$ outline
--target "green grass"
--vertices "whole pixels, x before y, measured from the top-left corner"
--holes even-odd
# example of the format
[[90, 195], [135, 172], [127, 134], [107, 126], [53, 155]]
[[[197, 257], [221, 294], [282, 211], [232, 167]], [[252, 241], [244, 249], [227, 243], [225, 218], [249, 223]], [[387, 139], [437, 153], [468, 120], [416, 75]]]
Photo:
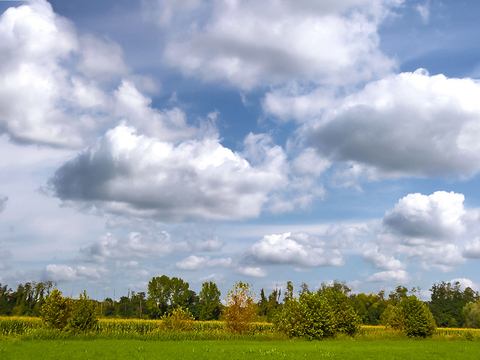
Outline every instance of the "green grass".
[[449, 342], [405, 340], [391, 341], [316, 341], [312, 342], [300, 341], [273, 341], [265, 342], [241, 340], [219, 341], [164, 341], [160, 342], [135, 340], [102, 340], [86, 341], [80, 340], [60, 341], [56, 340], [50, 341], [14, 341], [0, 341], [0, 356], [2, 360], [27, 358], [31, 360], [38, 359], [179, 359], [320, 359], [345, 359], [380, 360], [400, 359], [404, 360], [413, 359], [417, 360], [448, 359], [478, 359], [480, 355], [480, 346], [474, 342]]

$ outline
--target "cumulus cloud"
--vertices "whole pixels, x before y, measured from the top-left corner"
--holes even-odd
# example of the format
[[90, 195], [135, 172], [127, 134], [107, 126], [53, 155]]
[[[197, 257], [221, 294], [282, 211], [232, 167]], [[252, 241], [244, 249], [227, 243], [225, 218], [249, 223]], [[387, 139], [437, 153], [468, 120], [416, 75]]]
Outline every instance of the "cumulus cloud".
[[236, 269], [236, 273], [237, 272], [240, 274], [251, 277], [264, 277], [268, 275], [268, 273], [263, 269], [259, 267], [240, 267]]
[[377, 32], [378, 25], [391, 7], [400, 4], [402, 0], [370, 1], [358, 0], [326, 2], [268, 0], [259, 2], [250, 0], [205, 2], [195, 1], [178, 2], [161, 0], [146, 1], [146, 12], [161, 26], [168, 39], [164, 54], [167, 61], [187, 75], [198, 77], [206, 81], [225, 80], [244, 89], [297, 79], [337, 84], [343, 84], [370, 78], [372, 74], [387, 73], [394, 65], [394, 61], [382, 54], [378, 48], [379, 38]]
[[158, 110], [151, 107], [152, 99], [140, 93], [133, 82], [124, 79], [118, 89], [114, 93], [115, 102], [114, 111], [117, 117], [127, 120], [129, 125], [134, 126], [140, 134], [145, 134], [151, 137], [155, 137], [163, 141], [175, 142], [191, 138], [200, 133], [198, 129], [187, 125], [185, 113], [181, 109], [177, 108]]
[[478, 237], [474, 237], [476, 238], [472, 240], [467, 242], [463, 251], [463, 256], [467, 258], [478, 259], [480, 259], [480, 238]]
[[175, 263], [175, 268], [183, 270], [198, 270], [206, 268], [225, 267], [230, 267], [232, 263], [232, 258], [218, 258], [212, 259], [208, 256], [203, 257], [199, 257], [194, 255], [188, 257], [181, 261]]
[[442, 176], [452, 175], [463, 177], [470, 177], [480, 171], [480, 153], [477, 139], [480, 132], [480, 106], [477, 100], [480, 95], [480, 83], [473, 79], [448, 78], [442, 75], [430, 76], [423, 68], [414, 72], [388, 76], [380, 80], [369, 83], [363, 90], [346, 98], [341, 105], [327, 112], [319, 119], [315, 119], [303, 128], [305, 137], [321, 156], [333, 162], [342, 162], [362, 165], [357, 175], [365, 177], [365, 173], [371, 178], [412, 176], [417, 177]]
[[175, 144], [136, 134], [134, 129], [121, 125], [107, 132], [105, 136], [98, 141], [97, 145], [86, 150], [63, 164], [49, 181], [49, 186], [55, 195], [66, 202], [86, 203], [112, 213], [152, 218], [164, 221], [178, 221], [199, 218], [222, 220], [244, 219], [258, 216], [264, 205], [268, 200], [268, 194], [274, 189], [283, 185], [287, 180], [282, 165], [285, 160], [284, 152], [279, 146], [262, 147], [261, 152], [249, 144], [248, 151], [254, 153], [256, 166], [252, 166], [241, 154], [232, 151], [222, 146], [217, 138], [206, 137], [201, 140], [190, 140]]
[[103, 41], [91, 35], [85, 35], [80, 38], [81, 48], [82, 50], [81, 59], [77, 66], [77, 69], [89, 77], [94, 78], [105, 79], [126, 74], [129, 70], [125, 64], [123, 58], [123, 51], [119, 45], [110, 41]]
[[85, 140], [100, 127], [104, 121], [102, 113], [107, 105], [106, 96], [93, 79], [87, 77], [83, 77], [74, 70], [74, 55], [86, 55], [85, 59], [90, 58], [103, 48], [99, 42], [95, 49], [80, 42], [72, 25], [65, 19], [55, 14], [50, 4], [43, 0], [36, 0], [28, 4], [6, 10], [0, 18], [0, 51], [2, 58], [0, 65], [0, 133], [7, 133], [15, 142], [42, 144], [57, 147], [78, 147], [83, 145]]
[[98, 280], [105, 276], [108, 271], [103, 268], [90, 268], [82, 266], [75, 267], [71, 267], [63, 264], [59, 265], [55, 264], [50, 264], [45, 267], [42, 277], [45, 281], [50, 280], [56, 282], [63, 282], [75, 280]]
[[262, 264], [266, 264], [275, 265], [279, 264], [284, 265], [292, 265], [301, 268], [332, 266], [340, 266], [344, 264], [343, 258], [338, 250], [328, 248], [327, 244], [319, 239], [306, 233], [298, 233], [296, 234], [288, 233], [277, 235], [266, 235], [249, 249], [248, 254], [249, 259]]
[[405, 266], [400, 260], [396, 259], [393, 255], [391, 256], [385, 255], [387, 254], [380, 253], [378, 247], [367, 251], [363, 253], [363, 260], [369, 263], [371, 263], [373, 267], [377, 269], [388, 270], [392, 271], [393, 270], [398, 270], [404, 268]]
[[461, 288], [465, 289], [468, 287], [475, 291], [479, 291], [480, 290], [480, 286], [469, 279], [465, 278], [455, 278], [450, 281], [451, 284], [454, 284], [459, 281]]
[[222, 284], [226, 282], [225, 276], [221, 274], [217, 274], [215, 273], [199, 279], [198, 278], [198, 282], [202, 283], [205, 282], [213, 282], [217, 284]]
[[[476, 252], [476, 240], [468, 240], [479, 232], [476, 224], [479, 212], [475, 209], [466, 209], [463, 204], [464, 200], [463, 194], [440, 191], [430, 195], [410, 194], [399, 200], [394, 209], [387, 211], [380, 226], [376, 231], [376, 241], [377, 246], [364, 252], [363, 258], [375, 268], [392, 271], [404, 268], [408, 259], [418, 261], [426, 269], [436, 268], [446, 272], [465, 262], [467, 257], [475, 257]], [[399, 256], [404, 257], [404, 263], [394, 257]]]
[[397, 283], [404, 284], [408, 283], [410, 281], [410, 277], [408, 273], [407, 272], [403, 270], [399, 270], [395, 271], [391, 270], [392, 271], [385, 271], [373, 274], [372, 276], [367, 277], [365, 281], [368, 282], [393, 282]]
[[466, 215], [466, 211], [463, 205], [465, 195], [452, 192], [439, 191], [428, 196], [417, 193], [408, 195], [400, 200], [395, 206], [393, 210], [387, 212], [383, 220], [383, 225], [390, 230], [412, 241], [420, 241], [414, 239], [429, 239], [438, 240], [455, 238], [465, 232], [466, 228], [462, 218]]
[[80, 252], [79, 259], [89, 262], [98, 262], [102, 263], [110, 259], [131, 259], [138, 258], [161, 257], [167, 256], [176, 250], [185, 248], [187, 245], [181, 242], [175, 243], [171, 240], [170, 236], [166, 231], [154, 233], [146, 233], [132, 232], [127, 236], [119, 238], [109, 233], [92, 243], [80, 246]]

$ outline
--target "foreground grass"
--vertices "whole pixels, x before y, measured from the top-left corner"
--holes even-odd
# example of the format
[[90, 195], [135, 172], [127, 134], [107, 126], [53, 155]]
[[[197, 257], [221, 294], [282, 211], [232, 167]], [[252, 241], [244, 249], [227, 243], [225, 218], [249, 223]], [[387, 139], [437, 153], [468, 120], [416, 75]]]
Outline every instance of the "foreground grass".
[[263, 342], [243, 340], [217, 341], [164, 341], [160, 342], [135, 340], [102, 340], [84, 341], [80, 340], [62, 341], [55, 340], [51, 341], [10, 341], [0, 341], [0, 356], [2, 360], [26, 358], [30, 360], [39, 359], [173, 359], [257, 359], [271, 358], [306, 359], [328, 358], [341, 359], [365, 359], [378, 360], [400, 359], [404, 360], [413, 359], [417, 360], [446, 359], [478, 359], [480, 355], [480, 346], [473, 342], [448, 342], [407, 340], [389, 341], [321, 341], [308, 342], [304, 341], [275, 341]]

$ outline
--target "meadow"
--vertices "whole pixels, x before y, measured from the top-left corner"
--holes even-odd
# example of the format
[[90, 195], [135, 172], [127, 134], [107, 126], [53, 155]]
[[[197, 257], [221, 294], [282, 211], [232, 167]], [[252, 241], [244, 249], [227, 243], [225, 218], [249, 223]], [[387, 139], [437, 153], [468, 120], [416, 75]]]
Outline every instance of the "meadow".
[[177, 359], [256, 359], [273, 358], [305, 359], [318, 358], [355, 359], [441, 359], [480, 358], [480, 330], [468, 329], [438, 329], [430, 339], [410, 339], [405, 334], [388, 330], [382, 326], [363, 326], [354, 337], [340, 335], [321, 341], [292, 340], [274, 331], [271, 323], [255, 323], [250, 333], [245, 335], [232, 334], [226, 331], [224, 322], [218, 321], [201, 322], [197, 321], [193, 330], [185, 332], [160, 331], [161, 320], [143, 320], [99, 319], [94, 331], [87, 333], [62, 332], [44, 328], [40, 319], [27, 317], [0, 317], [0, 358], [5, 359], [28, 358], [32, 360], [37, 359]]
[[480, 352], [479, 343], [458, 341], [454, 342], [423, 341], [413, 340], [357, 341], [334, 341], [330, 340], [309, 342], [305, 341], [255, 341], [249, 340], [211, 341], [158, 341], [124, 340], [62, 341], [56, 340], [44, 341], [34, 340], [32, 341], [0, 341], [0, 357], [5, 360], [22, 358], [35, 359], [176, 359], [303, 359], [369, 359], [374, 360], [405, 359], [427, 360], [436, 359], [457, 359], [461, 358], [470, 359], [479, 358]]

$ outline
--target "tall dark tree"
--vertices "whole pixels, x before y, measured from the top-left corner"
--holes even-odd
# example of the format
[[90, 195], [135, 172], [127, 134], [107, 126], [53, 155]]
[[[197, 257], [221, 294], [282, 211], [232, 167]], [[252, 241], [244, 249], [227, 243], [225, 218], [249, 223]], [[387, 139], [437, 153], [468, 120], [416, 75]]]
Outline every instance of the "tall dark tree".
[[210, 281], [211, 282], [204, 282], [202, 285], [202, 289], [199, 294], [198, 313], [198, 317], [200, 321], [216, 320], [219, 318], [221, 311], [221, 302], [220, 298], [221, 294], [216, 284]]
[[462, 313], [463, 309], [467, 303], [476, 301], [478, 294], [468, 287], [462, 292], [461, 287], [459, 282], [455, 282], [453, 285], [449, 282], [445, 283], [443, 280], [441, 284], [434, 284], [430, 290], [431, 292], [431, 300], [428, 305], [438, 327], [461, 327], [463, 324], [465, 319]]

